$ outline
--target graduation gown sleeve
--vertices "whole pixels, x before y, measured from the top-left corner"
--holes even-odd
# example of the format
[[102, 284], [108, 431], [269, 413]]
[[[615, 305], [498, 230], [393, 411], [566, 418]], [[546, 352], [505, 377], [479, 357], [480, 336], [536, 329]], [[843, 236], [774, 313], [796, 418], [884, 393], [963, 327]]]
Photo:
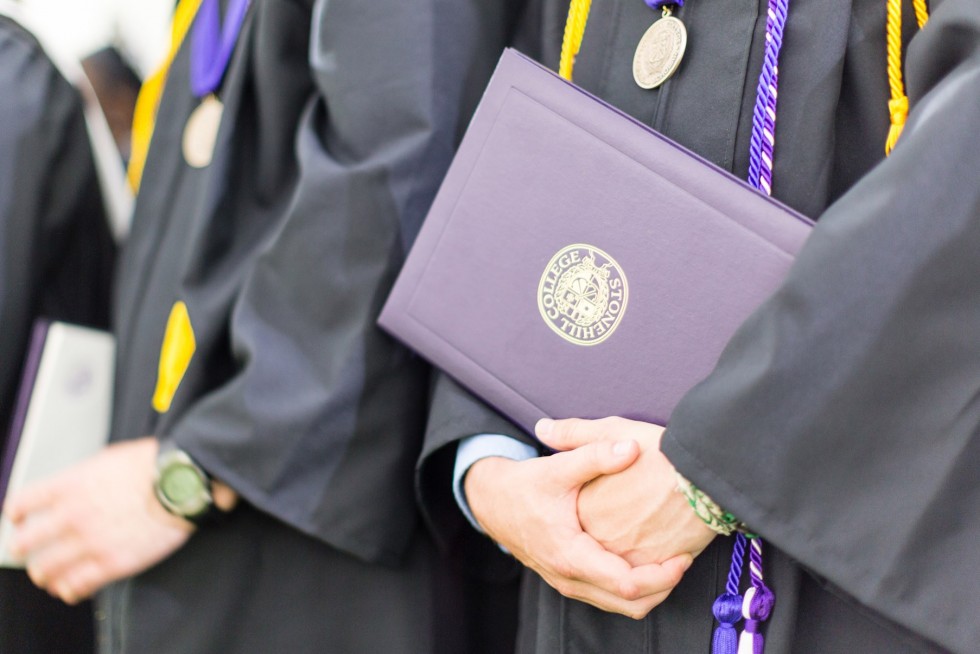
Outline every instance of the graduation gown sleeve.
[[416, 490], [423, 517], [441, 549], [468, 571], [486, 580], [499, 581], [514, 577], [520, 569], [515, 559], [503, 553], [495, 543], [472, 527], [458, 506], [452, 490], [453, 472], [458, 444], [461, 439], [478, 434], [498, 434], [508, 436], [538, 447], [539, 443], [443, 373], [436, 372], [431, 405], [423, 446], [416, 472]]
[[686, 396], [673, 415], [662, 447], [679, 470], [776, 546], [874, 610], [950, 650], [970, 653], [980, 641], [980, 546], [980, 482], [980, 353], [976, 335], [980, 325], [980, 141], [980, 5], [972, 0], [946, 0], [933, 6], [933, 16], [908, 49], [907, 77], [912, 113], [896, 150], [823, 214], [783, 287], [737, 332], [712, 375]]
[[366, 560], [397, 563], [417, 522], [411, 480], [420, 443], [428, 390], [426, 366], [374, 327], [376, 317], [511, 29], [516, 2], [469, 0], [365, 3], [360, 0], [321, 0], [314, 4], [310, 64], [317, 90], [305, 108], [297, 138], [300, 179], [284, 220], [246, 278], [231, 316], [230, 334], [237, 370], [226, 383], [203, 397], [160, 433], [185, 447], [210, 472], [236, 489], [247, 502], [304, 532]]

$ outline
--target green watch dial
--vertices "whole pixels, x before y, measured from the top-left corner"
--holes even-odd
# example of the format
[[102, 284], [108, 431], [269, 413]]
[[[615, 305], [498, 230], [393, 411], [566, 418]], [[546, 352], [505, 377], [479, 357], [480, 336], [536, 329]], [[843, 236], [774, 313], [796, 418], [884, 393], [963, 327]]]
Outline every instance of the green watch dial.
[[161, 480], [161, 490], [172, 503], [180, 505], [197, 500], [205, 489], [204, 481], [192, 468], [173, 466], [166, 471]]
[[159, 452], [157, 463], [157, 478], [154, 485], [156, 496], [166, 510], [178, 516], [192, 520], [207, 513], [213, 503], [210, 486], [210, 480], [206, 473], [194, 462], [186, 452], [172, 447]]

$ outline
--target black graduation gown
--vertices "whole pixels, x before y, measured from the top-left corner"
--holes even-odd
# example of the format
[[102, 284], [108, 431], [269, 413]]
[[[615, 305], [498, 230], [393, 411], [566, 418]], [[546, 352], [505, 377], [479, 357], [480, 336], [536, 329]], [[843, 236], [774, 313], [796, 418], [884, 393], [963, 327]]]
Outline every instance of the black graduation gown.
[[[934, 2], [932, 20], [908, 48], [908, 81], [913, 110], [908, 129], [889, 161], [880, 164], [888, 124], [883, 1], [798, 0], [791, 3], [780, 72], [774, 195], [820, 221], [786, 284], [733, 340], [717, 370], [680, 405], [670, 423], [663, 449], [682, 472], [771, 541], [765, 571], [778, 600], [767, 630], [767, 653], [976, 651], [977, 573], [976, 483], [977, 373], [971, 326], [976, 323], [974, 283], [980, 219], [976, 180], [980, 102], [980, 6], [972, 0]], [[722, 3], [693, 0], [679, 11], [691, 35], [682, 69], [658, 92], [641, 91], [630, 78], [634, 45], [654, 17], [641, 0], [596, 0], [574, 74], [576, 82], [715, 162], [745, 177], [756, 82], [764, 46], [765, 2], [746, 0]], [[724, 588], [731, 543], [720, 538], [695, 563], [670, 598], [639, 623], [562, 598], [532, 574], [525, 575], [520, 646], [522, 652], [709, 652], [712, 627], [711, 604]], [[448, 466], [459, 437], [480, 432], [518, 433], [444, 378], [438, 388], [417, 481], [426, 514], [445, 539], [467, 550], [478, 567], [496, 554], [476, 539], [451, 502]], [[541, 18], [546, 36], [556, 43], [562, 6]], [[907, 12], [907, 37], [915, 31]]]
[[[0, 327], [0, 447], [6, 438], [32, 325], [40, 316], [107, 329], [110, 287], [115, 249], [106, 221], [105, 211], [83, 117], [82, 102], [76, 90], [57, 72], [32, 35], [8, 18], [0, 16]], [[68, 607], [32, 585], [24, 571], [0, 570], [0, 652], [60, 653], [92, 651], [91, 606]]]
[[[458, 581], [440, 562], [419, 523], [411, 489], [429, 389], [427, 368], [373, 326], [377, 314], [513, 25], [519, 2], [414, 0], [401, 2], [255, 0], [219, 93], [225, 108], [212, 165], [200, 170], [186, 166], [179, 147], [184, 126], [197, 101], [189, 90], [190, 47], [179, 51], [167, 82], [139, 196], [116, 305], [120, 346], [113, 437], [116, 441], [152, 434], [176, 443], [242, 496], [242, 504], [222, 522], [203, 527], [172, 557], [142, 575], [109, 588], [100, 598], [101, 640], [104, 652], [459, 652], [471, 647], [461, 642], [466, 607]], [[197, 349], [167, 413], [157, 416], [150, 407], [168, 312], [178, 299], [187, 304]]]

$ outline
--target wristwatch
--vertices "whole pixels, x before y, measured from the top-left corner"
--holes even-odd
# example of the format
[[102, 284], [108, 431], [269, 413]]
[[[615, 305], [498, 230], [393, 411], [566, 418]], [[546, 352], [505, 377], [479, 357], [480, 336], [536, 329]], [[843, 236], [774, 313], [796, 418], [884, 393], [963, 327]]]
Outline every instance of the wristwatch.
[[154, 491], [159, 503], [170, 513], [200, 526], [219, 513], [213, 502], [212, 489], [212, 479], [191, 457], [188, 453], [172, 444], [162, 443], [156, 461], [156, 475], [154, 481]]

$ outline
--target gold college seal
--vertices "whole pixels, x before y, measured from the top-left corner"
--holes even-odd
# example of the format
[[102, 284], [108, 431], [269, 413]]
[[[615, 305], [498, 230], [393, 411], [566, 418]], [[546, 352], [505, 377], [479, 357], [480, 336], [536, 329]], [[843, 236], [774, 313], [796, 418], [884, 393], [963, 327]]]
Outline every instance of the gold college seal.
[[578, 345], [591, 346], [606, 340], [616, 329], [626, 309], [628, 294], [627, 280], [620, 266], [605, 252], [591, 245], [575, 244], [563, 248], [550, 260], [540, 281], [538, 289], [538, 304], [541, 315], [550, 328], [565, 340]]

